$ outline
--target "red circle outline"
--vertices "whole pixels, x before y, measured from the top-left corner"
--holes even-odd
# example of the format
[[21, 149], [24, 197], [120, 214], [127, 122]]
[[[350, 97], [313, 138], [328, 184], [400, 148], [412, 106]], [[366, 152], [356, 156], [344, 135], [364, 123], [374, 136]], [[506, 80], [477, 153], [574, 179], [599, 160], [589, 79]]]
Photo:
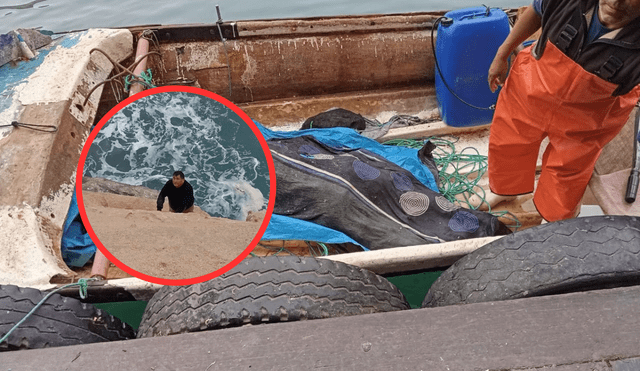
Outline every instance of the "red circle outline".
[[[92, 240], [100, 251], [113, 263], [128, 274], [149, 282], [164, 285], [183, 285], [194, 284], [212, 279], [232, 269], [251, 253], [264, 234], [272, 215], [275, 203], [276, 185], [276, 179], [274, 163], [267, 143], [260, 131], [249, 116], [229, 100], [217, 94], [197, 87], [181, 86], [165, 86], [146, 90], [124, 100], [111, 109], [99, 122], [89, 135], [83, 147], [79, 160], [76, 177], [76, 194], [79, 212], [84, 225]], [[266, 159], [269, 171], [270, 183], [269, 199], [265, 216], [257, 234], [241, 254], [221, 268], [203, 276], [186, 279], [168, 279], [150, 276], [134, 270], [114, 257], [101, 243], [90, 224], [86, 213], [82, 193], [82, 181], [86, 159], [89, 150], [98, 133], [111, 117], [131, 103], [147, 96], [165, 92], [184, 92], [202, 95], [223, 104], [234, 112], [249, 126], [260, 143]]]

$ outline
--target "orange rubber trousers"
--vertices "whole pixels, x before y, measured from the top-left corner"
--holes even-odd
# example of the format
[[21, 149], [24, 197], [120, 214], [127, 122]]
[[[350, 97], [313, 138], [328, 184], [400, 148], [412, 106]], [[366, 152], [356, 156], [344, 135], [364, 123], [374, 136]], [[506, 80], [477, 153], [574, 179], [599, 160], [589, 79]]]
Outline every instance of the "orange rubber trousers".
[[490, 131], [488, 162], [490, 188], [493, 193], [501, 195], [518, 195], [533, 192], [537, 161], [541, 141], [548, 136], [550, 141], [542, 157], [542, 170], [534, 196], [535, 206], [543, 218], [548, 221], [567, 219], [575, 216], [601, 150], [623, 127], [640, 96], [640, 85], [624, 96], [610, 96], [617, 86], [586, 71], [563, 53], [549, 41], [543, 55], [538, 61], [531, 55], [529, 47], [519, 53], [500, 94]]

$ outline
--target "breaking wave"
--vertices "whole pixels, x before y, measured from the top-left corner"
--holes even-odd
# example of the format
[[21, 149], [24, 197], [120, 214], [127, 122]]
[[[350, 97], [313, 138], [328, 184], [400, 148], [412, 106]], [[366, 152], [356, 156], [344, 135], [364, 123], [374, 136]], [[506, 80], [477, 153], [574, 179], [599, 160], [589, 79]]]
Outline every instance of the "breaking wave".
[[212, 216], [241, 220], [246, 219], [248, 211], [257, 211], [266, 207], [269, 190], [269, 175], [265, 157], [259, 142], [247, 124], [236, 114], [221, 103], [199, 95], [181, 92], [159, 93], [139, 99], [115, 114], [99, 132], [89, 151], [85, 165], [85, 176], [100, 177], [132, 185], [142, 185], [159, 191], [175, 170], [183, 171], [186, 179], [193, 186], [196, 205]]

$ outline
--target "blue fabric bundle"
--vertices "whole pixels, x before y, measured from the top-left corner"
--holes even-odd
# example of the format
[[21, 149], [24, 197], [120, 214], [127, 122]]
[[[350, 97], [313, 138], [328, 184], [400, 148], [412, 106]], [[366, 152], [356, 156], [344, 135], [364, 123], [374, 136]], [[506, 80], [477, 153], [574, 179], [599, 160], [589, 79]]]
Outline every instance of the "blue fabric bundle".
[[73, 267], [81, 267], [94, 257], [97, 248], [91, 239], [84, 226], [79, 212], [76, 195], [74, 191], [68, 213], [64, 224], [61, 248], [63, 259], [68, 266]]

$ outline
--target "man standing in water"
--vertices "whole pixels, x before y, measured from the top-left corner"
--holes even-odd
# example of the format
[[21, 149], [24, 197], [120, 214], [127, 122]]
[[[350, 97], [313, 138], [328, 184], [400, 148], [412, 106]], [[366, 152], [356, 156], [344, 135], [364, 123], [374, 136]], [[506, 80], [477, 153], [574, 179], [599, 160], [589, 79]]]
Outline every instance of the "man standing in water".
[[185, 179], [184, 174], [180, 171], [175, 171], [173, 175], [172, 179], [168, 180], [160, 192], [157, 201], [157, 210], [161, 211], [163, 207], [165, 197], [168, 197], [169, 203], [170, 211], [176, 213], [186, 213], [194, 211], [194, 198], [192, 186]]

